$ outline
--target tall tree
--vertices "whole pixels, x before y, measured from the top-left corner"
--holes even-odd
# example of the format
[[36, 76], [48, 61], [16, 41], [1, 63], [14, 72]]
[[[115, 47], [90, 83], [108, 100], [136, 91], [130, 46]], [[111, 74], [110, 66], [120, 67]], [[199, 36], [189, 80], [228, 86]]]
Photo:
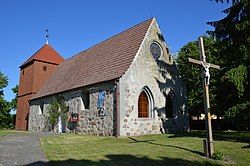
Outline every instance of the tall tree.
[[5, 76], [0, 70], [0, 128], [8, 128], [12, 127], [12, 119], [10, 113], [10, 107], [9, 102], [4, 99], [4, 93], [3, 88], [7, 87], [8, 83], [8, 79], [7, 76]]
[[7, 76], [5, 76], [0, 70], [0, 97], [3, 97], [4, 93], [3, 92], [3, 88], [7, 87], [8, 83], [8, 79]]
[[[17, 84], [13, 89], [12, 87], [12, 91], [15, 95], [15, 97], [11, 100], [10, 105], [12, 111], [16, 112], [17, 108], [18, 93], [19, 86]], [[13, 126], [15, 126], [16, 118], [16, 114], [12, 114], [11, 117], [12, 115], [12, 122]]]
[[249, 0], [231, 0], [233, 1], [225, 0], [214, 0], [217, 2], [232, 2], [232, 6], [222, 12], [227, 13], [226, 17], [218, 21], [208, 22], [208, 24], [214, 27], [214, 31], [209, 31], [208, 33], [214, 36], [217, 40], [218, 55], [218, 59], [220, 59], [220, 66], [222, 67], [220, 85], [219, 92], [220, 96], [219, 97], [218, 108], [225, 112], [226, 117], [236, 122], [235, 125], [242, 129], [249, 129], [250, 125], [250, 89], [249, 85], [250, 61], [250, 15], [250, 5]]

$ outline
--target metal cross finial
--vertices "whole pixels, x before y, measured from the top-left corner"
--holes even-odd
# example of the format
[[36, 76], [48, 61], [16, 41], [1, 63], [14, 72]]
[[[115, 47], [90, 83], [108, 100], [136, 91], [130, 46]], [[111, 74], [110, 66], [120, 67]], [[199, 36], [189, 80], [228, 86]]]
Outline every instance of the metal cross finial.
[[45, 30], [46, 43], [47, 44], [49, 44], [48, 39], [49, 41], [49, 38], [48, 29]]

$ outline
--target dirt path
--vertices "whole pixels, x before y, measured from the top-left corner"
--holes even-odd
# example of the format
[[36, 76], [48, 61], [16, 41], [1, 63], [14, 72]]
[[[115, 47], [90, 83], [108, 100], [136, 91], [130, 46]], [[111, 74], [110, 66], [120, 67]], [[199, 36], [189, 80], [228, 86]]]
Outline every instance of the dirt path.
[[46, 165], [47, 161], [45, 156], [41, 147], [40, 138], [45, 135], [47, 135], [47, 133], [37, 132], [39, 133], [32, 133], [26, 132], [28, 133], [23, 133], [11, 134], [0, 138], [0, 166], [4, 166], [23, 165]]

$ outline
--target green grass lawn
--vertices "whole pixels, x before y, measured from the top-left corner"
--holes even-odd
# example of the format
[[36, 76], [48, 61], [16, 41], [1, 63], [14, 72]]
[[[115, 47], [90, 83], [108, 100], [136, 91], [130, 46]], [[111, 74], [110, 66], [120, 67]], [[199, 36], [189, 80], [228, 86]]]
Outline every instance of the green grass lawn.
[[202, 145], [202, 141], [205, 136], [204, 131], [195, 131], [190, 133], [174, 134], [151, 135], [125, 138], [103, 137], [68, 134], [64, 134], [57, 136], [42, 137], [42, 145], [46, 155], [52, 165], [228, 165], [246, 165], [250, 164], [250, 149], [249, 145], [250, 139], [250, 132], [214, 132], [214, 138], [215, 150], [216, 154], [223, 154], [223, 160], [213, 160], [204, 158], [202, 153], [203, 149]]
[[12, 134], [20, 135], [24, 135], [30, 133], [27, 131], [21, 131], [6, 129], [0, 129], [0, 140], [1, 138], [1, 137]]
[[13, 130], [0, 130], [0, 137], [2, 137], [6, 135], [15, 133], [15, 131]]

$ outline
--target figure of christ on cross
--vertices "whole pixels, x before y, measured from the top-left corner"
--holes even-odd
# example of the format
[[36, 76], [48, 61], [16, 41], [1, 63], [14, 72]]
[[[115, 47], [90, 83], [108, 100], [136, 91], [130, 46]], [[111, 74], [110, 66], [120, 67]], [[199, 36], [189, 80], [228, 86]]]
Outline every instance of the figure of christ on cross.
[[207, 140], [207, 148], [206, 146], [207, 151], [205, 153], [206, 157], [212, 158], [214, 152], [213, 145], [212, 131], [211, 120], [210, 111], [209, 92], [209, 85], [210, 77], [209, 68], [220, 69], [220, 66], [212, 64], [206, 62], [206, 58], [204, 48], [203, 42], [203, 38], [201, 37], [199, 37], [198, 41], [200, 49], [200, 60], [192, 59], [193, 58], [188, 58], [189, 62], [203, 66], [204, 70], [202, 70], [203, 83], [204, 93], [204, 106], [206, 121]]
[[206, 66], [201, 60], [202, 67], [203, 66], [205, 71], [204, 72], [205, 78], [206, 80], [205, 81], [207, 85], [209, 85], [210, 77], [209, 69], [210, 65], [210, 64], [209, 62]]

